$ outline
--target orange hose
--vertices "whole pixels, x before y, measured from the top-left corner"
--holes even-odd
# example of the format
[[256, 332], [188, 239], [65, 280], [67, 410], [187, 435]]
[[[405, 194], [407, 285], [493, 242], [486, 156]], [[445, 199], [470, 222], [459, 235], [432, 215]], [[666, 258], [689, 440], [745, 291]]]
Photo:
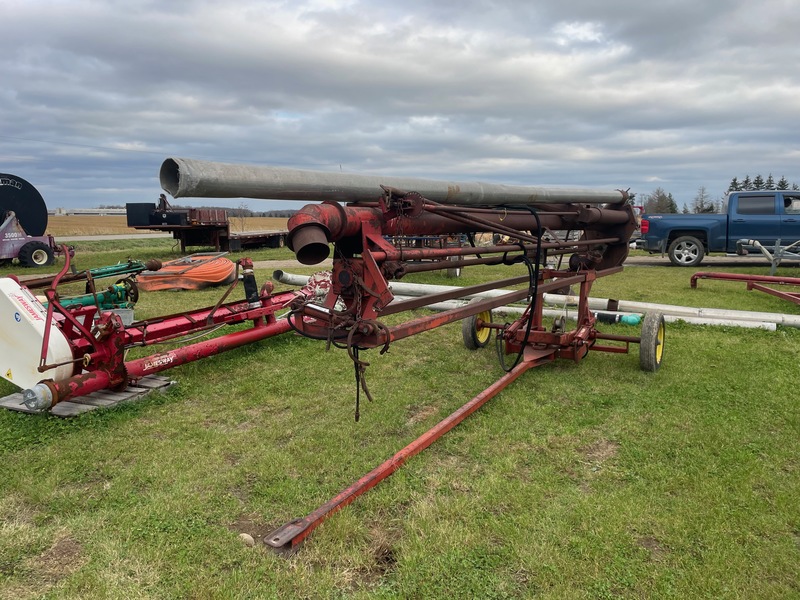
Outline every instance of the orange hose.
[[153, 291], [171, 289], [189, 289], [194, 290], [212, 286], [230, 283], [235, 275], [235, 264], [229, 259], [222, 257], [198, 260], [190, 256], [165, 263], [159, 271], [141, 273], [137, 278], [138, 288], [148, 291]]

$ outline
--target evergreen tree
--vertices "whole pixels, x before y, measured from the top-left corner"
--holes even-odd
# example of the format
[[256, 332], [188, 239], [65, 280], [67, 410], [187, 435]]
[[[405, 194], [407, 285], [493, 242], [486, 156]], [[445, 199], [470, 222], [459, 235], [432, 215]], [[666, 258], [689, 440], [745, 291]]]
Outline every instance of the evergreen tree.
[[690, 212], [688, 207], [685, 202], [683, 205], [682, 212], [681, 210], [682, 214], [689, 214]]
[[705, 187], [706, 186], [700, 186], [692, 204], [692, 212], [697, 214], [702, 213], [712, 213], [716, 212], [716, 205], [711, 199]]
[[678, 212], [678, 206], [671, 193], [669, 193], [667, 197], [668, 203], [668, 209], [666, 212], [677, 214]]
[[644, 200], [643, 204], [645, 213], [649, 214], [658, 213], [678, 213], [678, 207], [671, 193], [667, 194], [661, 187], [659, 187], [649, 194], [644, 196]]
[[761, 174], [757, 174], [752, 180], [748, 174], [740, 181], [737, 177], [733, 177], [727, 189], [727, 193], [738, 191], [771, 190], [798, 190], [798, 184], [790, 182], [784, 175], [776, 182], [771, 172], [765, 180]]

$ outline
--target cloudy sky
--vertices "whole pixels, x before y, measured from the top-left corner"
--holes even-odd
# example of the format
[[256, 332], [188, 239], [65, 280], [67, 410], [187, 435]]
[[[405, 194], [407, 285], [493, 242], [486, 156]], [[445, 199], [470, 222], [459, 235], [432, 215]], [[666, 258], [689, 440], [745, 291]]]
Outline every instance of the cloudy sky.
[[[3, 33], [0, 40], [0, 171], [26, 178], [42, 192], [49, 208], [155, 201], [161, 191], [157, 171], [169, 156], [320, 170], [532, 185], [630, 189], [642, 196], [661, 186], [680, 204], [690, 203], [702, 185], [715, 200], [723, 195], [732, 177], [761, 174], [800, 183], [800, 7], [797, 0], [665, 0], [655, 3], [627, 0], [405, 0], [242, 0], [227, 3], [199, 0], [0, 0]], [[260, 210], [264, 201], [250, 200], [248, 206]]]

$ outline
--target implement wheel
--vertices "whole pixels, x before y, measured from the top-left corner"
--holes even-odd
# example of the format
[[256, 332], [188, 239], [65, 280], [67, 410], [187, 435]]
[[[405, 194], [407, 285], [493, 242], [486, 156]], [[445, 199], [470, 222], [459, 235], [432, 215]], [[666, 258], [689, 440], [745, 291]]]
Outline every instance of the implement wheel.
[[22, 267], [30, 267], [47, 266], [52, 264], [54, 260], [54, 253], [51, 247], [42, 242], [32, 241], [22, 246], [18, 254], [18, 259]]
[[[466, 318], [462, 320], [462, 335], [465, 347], [470, 350], [474, 350], [485, 347], [489, 343], [491, 336], [492, 329], [481, 325], [484, 323], [491, 323], [492, 319], [492, 315], [491, 310], [487, 310]], [[479, 298], [473, 298], [469, 304], [473, 304], [482, 300]]]
[[663, 314], [658, 312], [646, 313], [641, 331], [640, 352], [640, 367], [643, 371], [654, 372], [658, 370], [661, 364], [663, 357], [665, 338], [665, 320]]

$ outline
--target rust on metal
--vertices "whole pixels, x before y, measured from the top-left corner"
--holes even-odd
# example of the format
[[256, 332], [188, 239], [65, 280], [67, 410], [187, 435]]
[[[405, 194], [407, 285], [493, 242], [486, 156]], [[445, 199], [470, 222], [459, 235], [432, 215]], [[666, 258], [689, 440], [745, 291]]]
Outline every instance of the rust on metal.
[[[503, 377], [449, 417], [304, 518], [292, 520], [266, 537], [263, 542], [277, 550], [292, 553], [321, 522], [396, 471], [408, 458], [423, 450], [529, 369], [561, 359], [580, 361], [592, 350], [624, 354], [639, 337], [604, 335], [595, 329], [596, 317], [588, 308], [588, 295], [595, 279], [621, 271], [628, 252], [628, 241], [636, 223], [631, 207], [623, 204], [600, 207], [575, 204], [538, 205], [534, 207], [478, 208], [440, 205], [416, 194], [385, 187], [386, 197], [379, 202], [344, 206], [331, 202], [303, 207], [289, 222], [289, 245], [303, 264], [315, 264], [328, 256], [333, 244], [333, 268], [323, 299], [299, 298], [293, 301], [289, 318], [293, 328], [303, 335], [345, 346], [355, 365], [358, 386], [368, 393], [364, 379], [366, 364], [358, 351], [379, 347], [383, 353], [394, 342], [464, 319], [489, 314], [490, 310], [518, 301], [529, 302], [522, 316], [511, 324], [492, 323], [481, 316], [480, 326], [496, 333], [504, 356], [515, 357]], [[454, 265], [513, 264], [526, 263], [529, 274], [401, 301], [396, 301], [387, 282], [411, 272], [450, 268]], [[468, 246], [429, 248], [394, 247], [388, 240], [404, 235], [474, 234], [478, 231], [509, 236], [515, 242], [478, 247]], [[572, 332], [543, 326], [543, 294], [570, 287], [579, 286], [578, 325]], [[401, 323], [384, 325], [381, 318], [489, 290], [519, 287], [502, 294], [441, 312], [417, 316]], [[565, 268], [546, 266], [547, 256], [567, 259]], [[557, 236], [554, 231], [578, 231], [580, 236]], [[356, 420], [359, 414], [357, 394]]]
[[264, 538], [264, 542], [271, 547], [286, 553], [293, 553], [311, 532], [326, 519], [352, 502], [359, 496], [368, 491], [395, 472], [410, 458], [421, 452], [480, 408], [521, 375], [533, 366], [532, 362], [526, 360], [474, 398], [377, 467], [305, 517], [293, 520], [273, 531]]
[[[236, 265], [244, 267], [243, 279], [245, 289], [253, 290], [253, 296], [242, 301], [221, 303], [238, 282], [238, 276], [215, 306], [135, 322], [126, 327], [118, 315], [110, 311], [101, 311], [94, 305], [65, 308], [59, 301], [57, 286], [69, 267], [68, 255], [64, 266], [44, 294], [48, 301], [46, 322], [56, 322], [69, 345], [73, 359], [65, 363], [74, 365], [71, 376], [60, 380], [46, 380], [23, 392], [28, 408], [43, 410], [69, 399], [107, 389], [120, 389], [146, 376], [189, 362], [212, 356], [253, 342], [288, 332], [291, 327], [285, 318], [279, 319], [274, 315], [298, 297], [298, 292], [291, 291], [272, 295], [272, 285], [264, 284], [259, 294], [252, 270], [252, 261], [244, 257]], [[248, 323], [252, 324], [250, 328], [202, 341], [188, 344], [176, 349], [135, 360], [124, 360], [127, 350], [134, 347], [147, 346], [209, 331], [222, 326]], [[51, 329], [45, 327], [38, 371], [44, 372], [58, 365], [46, 364]]]
[[790, 302], [796, 304], [800, 304], [800, 292], [792, 291], [788, 291], [777, 289], [771, 286], [800, 286], [800, 278], [777, 276], [771, 276], [717, 272], [697, 272], [690, 278], [690, 287], [696, 288], [698, 279], [711, 279], [743, 282], [747, 284], [747, 290], [757, 290]]

